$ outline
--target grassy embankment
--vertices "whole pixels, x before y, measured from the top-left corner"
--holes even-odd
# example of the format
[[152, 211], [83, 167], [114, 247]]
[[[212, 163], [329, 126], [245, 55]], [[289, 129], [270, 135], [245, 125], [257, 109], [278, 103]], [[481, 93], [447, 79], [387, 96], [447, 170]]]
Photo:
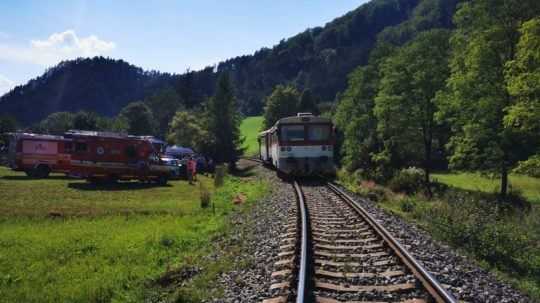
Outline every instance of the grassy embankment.
[[242, 123], [240, 127], [241, 133], [245, 138], [244, 145], [242, 145], [246, 148], [245, 155], [250, 156], [256, 155], [258, 152], [258, 148], [257, 135], [261, 130], [263, 122], [263, 116], [256, 116], [254, 117], [248, 117], [242, 121]]
[[[220, 291], [213, 286], [213, 281], [221, 271], [229, 269], [231, 261], [226, 258], [213, 262], [203, 261], [203, 257], [211, 252], [212, 242], [227, 234], [229, 214], [247, 209], [248, 205], [266, 192], [265, 185], [257, 181], [248, 181], [228, 176], [223, 187], [214, 190], [212, 179], [200, 175], [199, 179], [213, 194], [212, 200], [215, 204], [215, 215], [211, 208], [201, 210], [199, 186], [189, 185], [184, 181], [171, 181], [167, 187], [151, 186], [137, 183], [110, 185], [95, 189], [84, 181], [67, 179], [60, 175], [44, 180], [33, 180], [0, 166], [0, 302], [140, 302], [154, 296], [158, 284], [175, 282], [156, 282], [159, 278], [175, 272], [182, 272], [181, 268], [195, 268], [202, 267], [202, 271], [186, 283], [182, 292], [183, 300], [196, 302], [209, 295]], [[245, 194], [247, 202], [239, 206], [233, 205], [232, 200], [239, 193]]]
[[384, 209], [415, 223], [432, 234], [435, 238], [452, 246], [478, 261], [480, 265], [492, 271], [501, 278], [506, 280], [530, 295], [535, 300], [540, 300], [540, 179], [523, 176], [511, 176], [510, 181], [513, 193], [520, 192], [532, 205], [530, 210], [522, 211], [509, 209], [503, 204], [497, 202], [498, 180], [472, 173], [434, 174], [432, 179], [444, 184], [435, 188], [435, 197], [430, 200], [420, 194], [407, 195], [393, 192], [389, 189], [369, 181], [356, 180], [352, 175], [340, 174], [341, 182], [350, 189], [373, 200]]

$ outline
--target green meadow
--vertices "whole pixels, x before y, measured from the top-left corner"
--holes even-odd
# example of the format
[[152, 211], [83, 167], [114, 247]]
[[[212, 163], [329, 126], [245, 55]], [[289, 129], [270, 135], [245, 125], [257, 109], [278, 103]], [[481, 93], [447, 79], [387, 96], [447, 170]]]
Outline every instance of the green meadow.
[[[500, 189], [500, 179], [496, 177], [491, 177], [477, 173], [462, 172], [460, 173], [441, 173], [432, 175], [433, 180], [458, 188], [466, 190], [490, 193], [497, 193]], [[540, 204], [540, 178], [529, 177], [522, 175], [509, 175], [509, 181], [510, 191], [520, 191], [528, 201], [532, 203]]]
[[241, 133], [245, 139], [243, 147], [246, 149], [245, 154], [249, 156], [256, 155], [258, 152], [258, 143], [257, 138], [258, 134], [261, 130], [263, 123], [263, 116], [256, 116], [254, 117], [248, 117], [243, 120], [240, 127]]
[[[203, 257], [211, 253], [213, 241], [227, 236], [229, 229], [228, 220], [231, 214], [244, 210], [266, 192], [266, 186], [258, 181], [227, 177], [224, 186], [213, 189], [213, 179], [199, 175], [199, 179], [212, 193], [213, 207], [202, 209], [200, 205], [200, 185], [189, 185], [184, 181], [169, 182], [169, 186], [151, 186], [135, 182], [96, 187], [80, 180], [74, 180], [58, 175], [42, 180], [31, 179], [2, 167], [0, 173], [0, 302], [132, 302], [149, 301], [148, 295], [154, 292], [158, 280], [169, 272], [185, 266], [198, 266], [204, 269], [195, 279], [197, 286], [185, 291], [184, 300], [196, 302], [216, 292], [213, 282], [221, 270], [227, 270], [228, 260], [217, 261], [213, 264], [203, 261]], [[235, 205], [231, 202], [239, 192], [248, 197], [245, 204]]]

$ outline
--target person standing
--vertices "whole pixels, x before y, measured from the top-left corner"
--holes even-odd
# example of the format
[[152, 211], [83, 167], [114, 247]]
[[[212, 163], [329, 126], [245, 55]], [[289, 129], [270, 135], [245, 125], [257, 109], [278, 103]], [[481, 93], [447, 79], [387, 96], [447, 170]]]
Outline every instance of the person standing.
[[188, 158], [187, 165], [187, 172], [189, 183], [189, 184], [193, 184], [194, 179], [196, 171], [196, 162], [192, 156]]

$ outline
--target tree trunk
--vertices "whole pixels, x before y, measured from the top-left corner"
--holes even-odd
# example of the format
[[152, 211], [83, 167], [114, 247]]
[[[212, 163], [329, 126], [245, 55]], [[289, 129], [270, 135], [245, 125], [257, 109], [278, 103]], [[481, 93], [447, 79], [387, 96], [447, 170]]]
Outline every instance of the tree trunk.
[[505, 199], [507, 195], [508, 181], [508, 169], [506, 165], [506, 161], [503, 161], [502, 167], [501, 170], [501, 185], [500, 194], [501, 198]]
[[424, 131], [424, 173], [425, 171], [424, 178], [425, 176], [424, 181], [426, 189], [426, 193], [428, 198], [431, 199], [433, 195], [431, 189], [430, 177], [431, 167], [431, 163], [432, 141], [432, 135], [431, 126], [429, 130]]

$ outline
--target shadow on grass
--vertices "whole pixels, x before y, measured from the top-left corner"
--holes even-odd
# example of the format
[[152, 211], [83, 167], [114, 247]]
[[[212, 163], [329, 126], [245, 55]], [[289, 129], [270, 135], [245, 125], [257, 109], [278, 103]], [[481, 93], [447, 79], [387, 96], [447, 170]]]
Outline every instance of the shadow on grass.
[[3, 176], [2, 179], [9, 180], [20, 181], [29, 180], [27, 181], [34, 180], [72, 180], [74, 179], [67, 176], [60, 175], [50, 176], [46, 178], [35, 178], [24, 175], [18, 175], [16, 176]]
[[68, 184], [68, 187], [74, 189], [86, 191], [91, 191], [95, 190], [104, 191], [122, 191], [141, 190], [158, 187], [169, 187], [173, 186], [169, 184], [165, 185], [161, 185], [154, 183], [127, 182], [122, 182], [102, 184], [73, 182]]
[[255, 174], [255, 172], [253, 171], [255, 167], [255, 165], [251, 166], [248, 166], [239, 168], [239, 167], [236, 168], [230, 171], [231, 175], [235, 176], [236, 177], [241, 177], [241, 178], [254, 176]]

